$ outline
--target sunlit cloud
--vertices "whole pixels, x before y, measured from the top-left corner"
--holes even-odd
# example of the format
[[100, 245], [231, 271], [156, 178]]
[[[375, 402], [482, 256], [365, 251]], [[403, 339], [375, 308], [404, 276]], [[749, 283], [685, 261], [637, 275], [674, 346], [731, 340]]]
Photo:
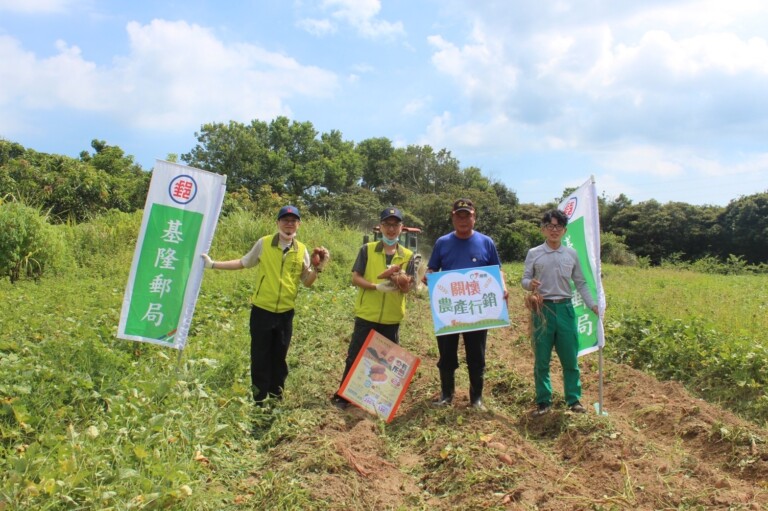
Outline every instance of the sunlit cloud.
[[391, 38], [405, 34], [403, 22], [391, 22], [379, 18], [379, 13], [381, 9], [381, 0], [323, 0], [320, 7], [326, 12], [330, 18], [318, 19], [305, 19], [300, 22], [299, 26], [313, 35], [323, 35], [337, 31], [337, 24], [351, 27], [358, 35], [370, 39]]
[[26, 14], [52, 14], [61, 13], [73, 8], [75, 5], [83, 3], [82, 0], [0, 0], [0, 11], [14, 12]]
[[[304, 65], [290, 57], [249, 44], [225, 44], [206, 28], [189, 23], [155, 20], [145, 25], [131, 21], [127, 27], [130, 49], [127, 55], [117, 58], [111, 67], [96, 66], [77, 48], [59, 40], [56, 55], [41, 60], [10, 38], [0, 38], [0, 58], [7, 62], [15, 62], [14, 80], [3, 79], [0, 88], [0, 100], [5, 100], [5, 108], [12, 110], [12, 102], [19, 101], [30, 107], [42, 109], [60, 106], [81, 110], [101, 111], [143, 129], [188, 131], [203, 122], [237, 120], [248, 121], [254, 118], [272, 118], [278, 115], [291, 115], [285, 99], [297, 96], [327, 97], [334, 92], [338, 81], [335, 74], [317, 67]], [[7, 72], [0, 71], [0, 79]]]

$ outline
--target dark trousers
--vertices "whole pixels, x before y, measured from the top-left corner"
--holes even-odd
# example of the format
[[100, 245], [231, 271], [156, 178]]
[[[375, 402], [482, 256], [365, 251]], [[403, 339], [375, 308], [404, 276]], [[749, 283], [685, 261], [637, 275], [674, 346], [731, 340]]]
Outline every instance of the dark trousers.
[[474, 331], [438, 336], [437, 338], [439, 353], [438, 367], [440, 371], [441, 381], [448, 380], [453, 381], [453, 376], [459, 365], [458, 356], [458, 349], [459, 335], [463, 336], [470, 383], [470, 400], [473, 402], [482, 396], [484, 377], [487, 330]]
[[253, 306], [251, 311], [250, 322], [251, 346], [251, 380], [254, 399], [257, 403], [261, 403], [270, 395], [280, 399], [288, 372], [286, 358], [292, 335], [292, 323], [294, 315], [294, 309], [281, 313], [275, 313]]
[[399, 345], [399, 324], [392, 324], [388, 325], [372, 322], [356, 317], [345, 363], [345, 367], [341, 381], [342, 384], [350, 370], [371, 330], [375, 330], [379, 333], [393, 342]]

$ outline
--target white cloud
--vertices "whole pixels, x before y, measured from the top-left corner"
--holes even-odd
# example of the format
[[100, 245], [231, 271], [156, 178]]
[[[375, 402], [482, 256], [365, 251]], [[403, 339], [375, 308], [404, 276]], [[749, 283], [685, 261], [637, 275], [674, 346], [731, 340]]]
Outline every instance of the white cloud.
[[65, 12], [82, 2], [81, 0], [0, 0], [0, 11], [5, 11], [22, 13], [27, 14], [52, 14]]
[[654, 176], [667, 177], [681, 176], [685, 170], [684, 156], [675, 151], [664, 151], [657, 146], [647, 145], [632, 145], [628, 144], [600, 152], [595, 155], [595, 161], [602, 167], [625, 173], [649, 174]]
[[[330, 12], [330, 17], [337, 22], [351, 27], [361, 36], [369, 39], [390, 38], [402, 35], [406, 32], [401, 21], [391, 22], [377, 18], [382, 7], [380, 0], [323, 0], [320, 5], [324, 10]], [[305, 19], [300, 22], [299, 26], [313, 35], [323, 35], [336, 31], [336, 27], [330, 19]]]
[[297, 22], [298, 27], [315, 36], [322, 36], [336, 32], [336, 27], [332, 24], [330, 20], [324, 19], [317, 19], [305, 18]]
[[436, 147], [447, 147], [453, 150], [466, 149], [479, 149], [492, 152], [502, 149], [511, 150], [522, 147], [529, 142], [526, 128], [511, 122], [505, 115], [501, 114], [484, 122], [471, 120], [463, 123], [454, 123], [453, 114], [447, 111], [440, 115], [433, 117], [426, 129], [421, 142]]
[[677, 32], [683, 33], [693, 31], [717, 31], [736, 26], [746, 27], [752, 21], [757, 21], [759, 26], [766, 16], [766, 8], [764, 0], [730, 0], [726, 2], [719, 0], [685, 0], [681, 1], [665, 1], [643, 8], [641, 3], [634, 12], [630, 12], [624, 19], [627, 28], [653, 26], [673, 28]]
[[428, 41], [436, 50], [432, 57], [432, 62], [437, 70], [450, 76], [457, 82], [462, 92], [476, 104], [492, 111], [494, 105], [504, 104], [518, 84], [519, 71], [515, 63], [508, 58], [503, 44], [483, 31], [482, 27], [476, 26], [470, 41], [461, 48], [447, 41], [441, 35], [429, 36]]
[[83, 60], [80, 49], [75, 46], [68, 46], [62, 41], [56, 41], [57, 54], [49, 58], [39, 60], [33, 53], [23, 50], [17, 41], [9, 37], [0, 37], [0, 61], [14, 62], [14, 67], [0, 66], [0, 107], [5, 111], [13, 111], [15, 103], [34, 109], [46, 109], [61, 106], [78, 109], [91, 110], [101, 110], [105, 108], [104, 102], [109, 92], [110, 82], [104, 80], [105, 76], [97, 70], [95, 64]]
[[[730, 136], [744, 146], [760, 146], [768, 127], [768, 44], [758, 27], [768, 21], [768, 6], [751, 0], [734, 0], [731, 10], [719, 2], [685, 2], [611, 3], [600, 16], [588, 16], [580, 2], [562, 1], [555, 6], [540, 3], [525, 10], [510, 10], [500, 4], [471, 3], [464, 12], [473, 29], [464, 40], [455, 35], [433, 35], [427, 39], [433, 49], [432, 62], [435, 70], [454, 81], [459, 94], [466, 99], [460, 110], [449, 110], [425, 127], [425, 139], [439, 140], [450, 148], [474, 147], [497, 152], [509, 147], [529, 151], [550, 150], [597, 158], [601, 166], [625, 173], [643, 172], [658, 177], [678, 176], [696, 166], [686, 153], [700, 146], [709, 149], [724, 168], [727, 156], [718, 152], [724, 136]], [[612, 147], [612, 152], [603, 154], [587, 148]], [[754, 25], [753, 34], [743, 26]]]
[[713, 198], [698, 201], [704, 203], [717, 202], [714, 197], [730, 190], [737, 191], [730, 197], [756, 189], [755, 185], [765, 182], [765, 176], [768, 171], [768, 153], [730, 156], [716, 153], [702, 156], [701, 150], [694, 148], [660, 148], [646, 145], [638, 146], [627, 145], [603, 151], [595, 156], [595, 161], [603, 171], [601, 188], [613, 195], [624, 193], [631, 196], [657, 197], [662, 203], [672, 196], [692, 193]]
[[328, 97], [337, 87], [337, 77], [331, 72], [312, 66], [305, 66], [290, 57], [249, 44], [225, 44], [206, 28], [189, 23], [155, 20], [148, 24], [129, 23], [127, 29], [130, 45], [130, 54], [115, 59], [111, 67], [100, 67], [85, 58], [77, 47], [57, 42], [58, 54], [41, 60], [9, 37], [0, 37], [0, 60], [14, 63], [14, 70], [0, 68], [0, 112], [13, 111], [16, 101], [40, 110], [62, 105], [77, 110], [98, 110], [130, 123], [136, 128], [188, 132], [204, 122], [236, 120], [269, 119], [279, 115], [291, 115], [286, 101], [293, 96]]
[[712, 177], [730, 177], [739, 176], [744, 179], [756, 179], [762, 177], [764, 182], [765, 174], [768, 174], [768, 153], [764, 152], [750, 155], [743, 159], [726, 163], [716, 159], [696, 156], [698, 155], [691, 156], [689, 165], [705, 176]]
[[425, 110], [428, 105], [432, 102], [432, 98], [429, 96], [421, 98], [417, 98], [407, 102], [403, 108], [401, 112], [405, 115], [412, 115], [416, 114]]

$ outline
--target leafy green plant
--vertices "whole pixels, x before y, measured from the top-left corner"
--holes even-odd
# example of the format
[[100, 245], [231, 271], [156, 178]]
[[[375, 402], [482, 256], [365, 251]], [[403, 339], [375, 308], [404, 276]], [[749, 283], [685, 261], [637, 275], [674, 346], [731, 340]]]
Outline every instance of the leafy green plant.
[[667, 320], [658, 316], [634, 314], [630, 316], [616, 317], [606, 325], [606, 334], [612, 341], [607, 351], [614, 360], [628, 364], [653, 374], [662, 379], [673, 379], [681, 382], [710, 401], [719, 402], [751, 419], [763, 422], [768, 421], [768, 403], [763, 390], [768, 383], [768, 348], [745, 337], [731, 336], [703, 327], [700, 321]]
[[125, 268], [129, 268], [142, 218], [142, 212], [127, 213], [113, 209], [89, 222], [76, 223], [69, 222], [55, 226], [64, 236], [78, 267], [92, 275], [96, 273], [103, 276], [116, 273], [125, 274]]
[[38, 278], [47, 270], [62, 270], [71, 259], [69, 249], [60, 233], [47, 223], [47, 216], [38, 210], [15, 201], [0, 202], [0, 275], [9, 277], [12, 283], [24, 277]]

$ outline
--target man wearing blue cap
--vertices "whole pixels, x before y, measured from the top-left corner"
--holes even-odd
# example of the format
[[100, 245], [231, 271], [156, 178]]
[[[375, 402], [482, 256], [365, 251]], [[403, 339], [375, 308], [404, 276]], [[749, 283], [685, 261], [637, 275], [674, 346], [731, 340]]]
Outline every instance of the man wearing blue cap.
[[[392, 206], [383, 210], [380, 215], [381, 240], [364, 244], [360, 249], [352, 270], [352, 283], [359, 288], [355, 304], [355, 321], [341, 381], [343, 383], [371, 330], [375, 330], [393, 342], [399, 344], [399, 327], [405, 313], [406, 295], [411, 286], [398, 287], [388, 278], [379, 278], [388, 269], [399, 269], [410, 277], [406, 282], [415, 282], [415, 268], [412, 251], [398, 244], [403, 225], [403, 214], [398, 208]], [[349, 402], [335, 393], [331, 401], [339, 408], [345, 408]]]
[[257, 405], [262, 405], [269, 396], [280, 399], [288, 372], [286, 357], [291, 340], [295, 301], [300, 283], [307, 287], [311, 287], [330, 258], [328, 250], [323, 247], [314, 248], [312, 258], [306, 246], [295, 238], [300, 224], [300, 212], [295, 206], [289, 205], [281, 208], [277, 216], [277, 233], [261, 237], [243, 258], [226, 261], [214, 261], [206, 254], [201, 254], [206, 268], [221, 270], [238, 270], [256, 266], [256, 287], [253, 295], [250, 322], [251, 346], [251, 375], [254, 399]]

